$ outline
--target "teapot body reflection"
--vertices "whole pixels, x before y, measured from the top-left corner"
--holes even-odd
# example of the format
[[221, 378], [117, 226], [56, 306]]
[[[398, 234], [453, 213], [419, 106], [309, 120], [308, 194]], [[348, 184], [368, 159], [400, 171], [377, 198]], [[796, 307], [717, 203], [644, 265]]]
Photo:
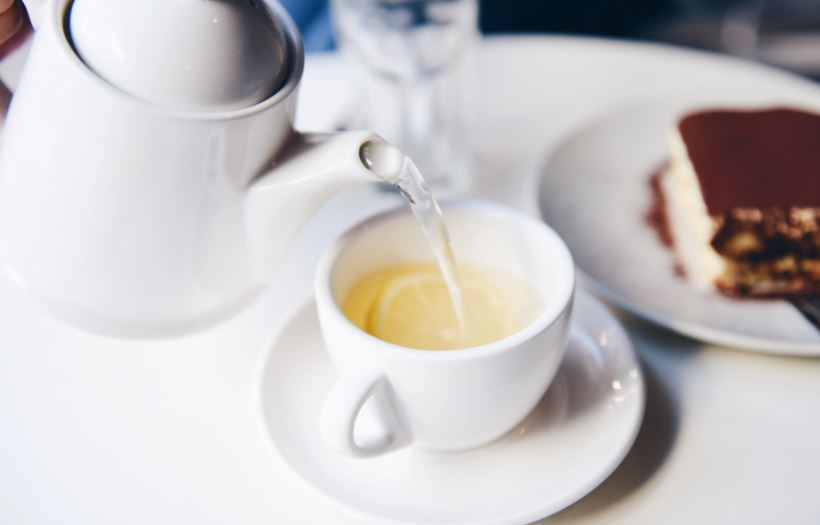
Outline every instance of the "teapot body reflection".
[[[273, 1], [263, 2], [262, 16], [270, 16], [271, 42], [283, 42], [282, 62], [271, 64], [287, 71], [262, 76], [262, 82], [271, 81], [271, 95], [245, 106], [226, 105], [182, 107], [132, 94], [127, 84], [109, 82], [104, 71], [92, 70], [73, 46], [69, 28], [86, 26], [71, 23], [72, 7], [92, 0], [47, 0], [43, 2], [26, 1], [36, 27], [33, 43], [8, 113], [0, 145], [0, 268], [28, 292], [72, 323], [89, 330], [124, 336], [152, 337], [198, 329], [238, 309], [263, 289], [292, 237], [322, 201], [349, 184], [376, 179], [358, 157], [362, 143], [379, 138], [368, 132], [305, 135], [293, 130], [293, 118], [304, 56], [298, 31], [283, 9]], [[170, 38], [201, 38], [182, 29]]]

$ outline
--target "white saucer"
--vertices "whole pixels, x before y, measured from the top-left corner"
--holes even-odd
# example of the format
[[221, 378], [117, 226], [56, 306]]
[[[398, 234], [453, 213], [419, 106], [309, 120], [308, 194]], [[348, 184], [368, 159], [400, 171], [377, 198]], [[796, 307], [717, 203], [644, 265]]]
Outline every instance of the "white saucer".
[[[730, 299], [714, 291], [702, 291], [675, 274], [673, 254], [658, 241], [656, 234], [643, 218], [650, 204], [649, 176], [667, 157], [666, 137], [681, 113], [692, 108], [729, 104], [736, 107], [740, 102], [736, 99], [720, 101], [711, 96], [686, 98], [666, 99], [623, 106], [583, 127], [563, 142], [553, 153], [544, 171], [540, 191], [540, 207], [543, 219], [562, 236], [572, 252], [584, 283], [609, 300], [623, 308], [666, 327], [704, 341], [753, 350], [785, 354], [820, 355], [820, 333], [791, 305], [784, 301], [746, 301]], [[769, 91], [742, 103], [756, 105], [783, 103], [791, 97], [778, 98]], [[820, 106], [820, 97], [815, 101], [800, 99], [790, 104]], [[754, 77], [748, 77], [747, 82], [754, 84]]]
[[285, 326], [261, 367], [259, 403], [264, 426], [277, 457], [288, 469], [345, 512], [369, 523], [390, 524], [525, 524], [561, 510], [590, 492], [616, 468], [632, 445], [640, 425], [644, 407], [644, 383], [633, 347], [621, 325], [599, 302], [580, 290], [576, 299], [573, 331], [565, 358], [550, 389], [536, 409], [514, 431], [486, 447], [462, 453], [444, 454], [405, 449], [379, 458], [355, 459], [337, 454], [326, 446], [318, 433], [319, 410], [335, 376], [324, 350], [314, 305], [305, 308]]

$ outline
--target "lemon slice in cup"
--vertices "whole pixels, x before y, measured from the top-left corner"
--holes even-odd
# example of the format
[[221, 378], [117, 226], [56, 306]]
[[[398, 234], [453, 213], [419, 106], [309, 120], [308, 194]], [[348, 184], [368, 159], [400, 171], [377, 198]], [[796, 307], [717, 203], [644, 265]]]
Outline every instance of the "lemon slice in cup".
[[434, 267], [420, 271], [405, 272], [387, 280], [369, 315], [367, 331], [376, 337], [395, 344], [412, 348], [433, 350], [454, 349], [481, 345], [510, 335], [523, 326], [515, 296], [498, 284], [492, 273], [485, 270], [460, 268], [460, 282], [462, 290], [463, 319], [458, 318], [446, 283], [438, 269]]

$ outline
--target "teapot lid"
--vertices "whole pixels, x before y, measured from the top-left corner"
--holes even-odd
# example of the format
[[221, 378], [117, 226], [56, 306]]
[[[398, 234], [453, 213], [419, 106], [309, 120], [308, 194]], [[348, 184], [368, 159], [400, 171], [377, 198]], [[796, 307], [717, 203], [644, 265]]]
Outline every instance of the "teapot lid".
[[67, 26], [75, 52], [92, 71], [113, 85], [137, 98], [178, 109], [197, 111], [223, 111], [249, 107], [269, 97], [281, 87], [288, 73], [288, 42], [281, 22], [267, 5], [270, 0], [74, 0], [70, 8]]

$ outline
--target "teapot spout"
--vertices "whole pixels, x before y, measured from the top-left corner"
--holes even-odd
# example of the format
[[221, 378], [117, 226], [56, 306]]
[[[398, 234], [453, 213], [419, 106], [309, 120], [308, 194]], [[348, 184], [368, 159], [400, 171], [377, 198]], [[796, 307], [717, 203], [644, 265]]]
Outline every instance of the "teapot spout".
[[270, 170], [253, 180], [246, 194], [245, 213], [249, 257], [259, 283], [268, 280], [292, 239], [320, 206], [333, 195], [347, 187], [357, 183], [384, 181], [383, 176], [373, 170], [361, 152], [365, 144], [385, 142], [377, 134], [367, 131], [353, 131], [338, 133], [296, 133], [283, 152], [278, 156]]

